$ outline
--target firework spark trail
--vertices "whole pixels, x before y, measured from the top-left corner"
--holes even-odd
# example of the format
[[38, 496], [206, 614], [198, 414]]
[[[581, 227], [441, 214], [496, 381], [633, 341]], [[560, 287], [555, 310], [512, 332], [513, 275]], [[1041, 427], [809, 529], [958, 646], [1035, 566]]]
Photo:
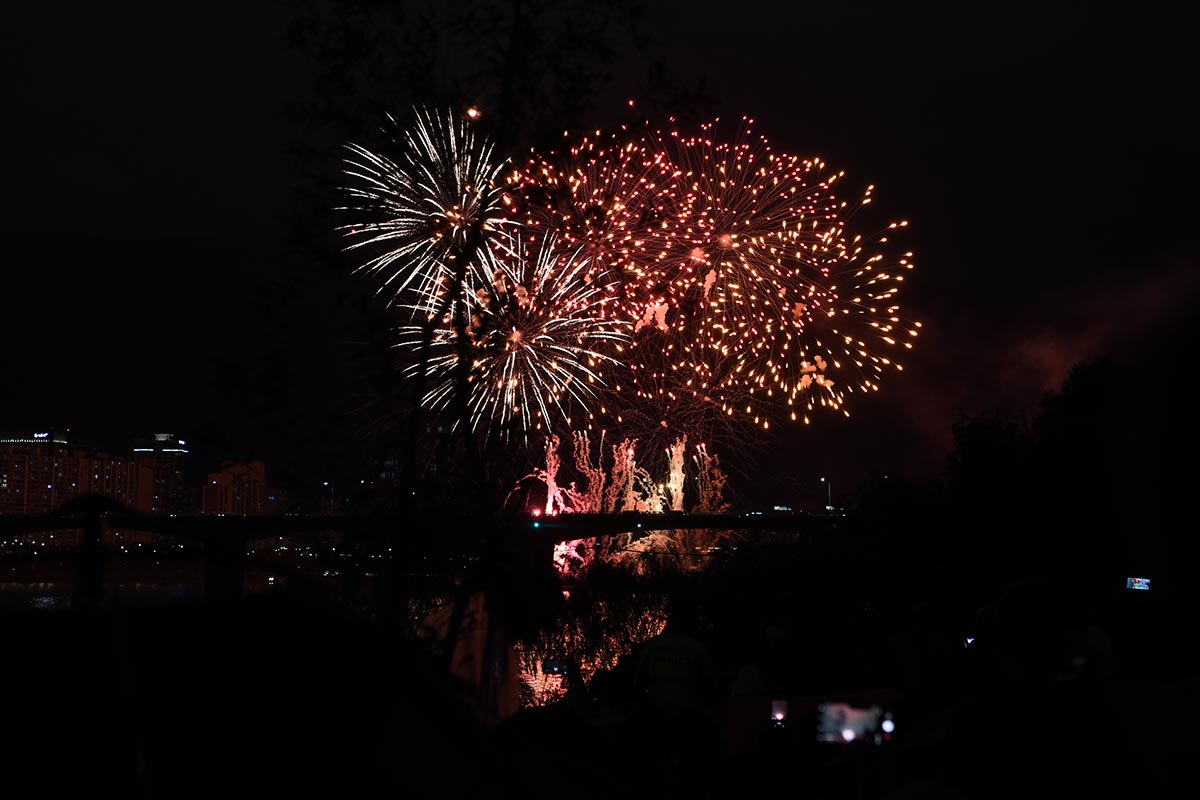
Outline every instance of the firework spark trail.
[[[677, 211], [656, 228], [647, 251], [655, 260], [644, 265], [643, 283], [666, 288], [650, 321], [676, 338], [678, 385], [717, 402], [726, 414], [742, 414], [764, 428], [781, 413], [806, 422], [816, 404], [841, 409], [846, 395], [856, 389], [873, 390], [884, 367], [901, 368], [892, 358], [873, 352], [883, 345], [909, 347], [919, 325], [905, 329], [895, 299], [902, 273], [912, 268], [911, 252], [895, 259], [847, 233], [847, 224], [860, 209], [871, 202], [871, 189], [853, 206], [832, 191], [843, 173], [828, 175], [820, 159], [806, 160], [772, 150], [765, 137], [751, 138], [751, 120], [745, 119], [731, 142], [714, 139], [715, 122], [701, 127], [701, 136], [687, 137], [674, 130], [653, 139], [675, 166]], [[882, 248], [889, 236], [881, 235], [871, 241]], [[907, 225], [896, 222], [885, 233]]]
[[816, 244], [828, 222], [836, 217], [837, 202], [820, 179], [823, 163], [772, 152], [764, 136], [755, 143], [750, 136], [751, 121], [745, 120], [732, 143], [713, 140], [714, 122], [702, 126], [700, 136], [684, 137], [678, 130], [654, 134], [654, 143], [675, 166], [677, 210], [656, 232], [656, 267], [648, 270], [653, 278], [667, 277], [672, 295], [680, 297], [698, 289], [703, 299], [711, 303], [713, 288], [723, 288], [735, 301], [735, 310], [761, 299], [751, 293], [761, 287], [805, 294], [812, 277], [797, 267], [815, 268], [816, 264], [794, 262], [788, 250], [798, 244], [795, 237], [804, 237]]
[[[575, 412], [590, 417], [589, 405], [604, 382], [603, 365], [613, 364], [628, 341], [628, 324], [604, 314], [604, 285], [588, 278], [591, 262], [582, 249], [560, 250], [554, 237], [530, 241], [515, 231], [498, 234], [490, 257], [472, 262], [470, 284], [475, 290], [461, 295], [470, 323], [466, 333], [472, 360], [469, 401], [471, 429], [509, 436], [551, 431], [558, 423], [573, 424]], [[459, 387], [455, 372], [462, 344], [451, 323], [452, 315], [436, 316], [442, 300], [435, 294], [408, 306], [419, 323], [399, 327], [395, 346], [411, 350], [417, 346], [430, 323], [435, 328], [426, 374], [432, 382], [422, 404], [433, 411], [448, 408]], [[406, 367], [406, 375], [417, 375], [420, 365]]]
[[[401, 302], [406, 290], [433, 297], [453, 275], [452, 261], [465, 247], [475, 227], [490, 235], [507, 222], [501, 183], [504, 165], [492, 163], [492, 144], [472, 132], [467, 121], [453, 114], [419, 109], [414, 110], [413, 124], [393, 138], [400, 155], [395, 159], [355, 144], [348, 144], [344, 172], [352, 184], [342, 189], [350, 203], [338, 210], [353, 215], [355, 219], [337, 229], [351, 241], [345, 250], [369, 253], [357, 270], [380, 280], [379, 292], [391, 291], [390, 302]], [[392, 128], [400, 128], [396, 120], [389, 116]]]
[[640, 441], [646, 463], [658, 467], [673, 441], [684, 434], [696, 441], [704, 441], [722, 449], [744, 450], [753, 443], [740, 419], [727, 414], [717, 399], [701, 389], [691, 377], [683, 348], [675, 331], [645, 328], [636, 333], [627, 358], [602, 393], [601, 417], [611, 419], [623, 434]]
[[599, 132], [584, 138], [565, 151], [542, 156], [535, 153], [525, 166], [511, 174], [509, 182], [515, 196], [514, 213], [524, 224], [559, 237], [561, 241], [585, 247], [598, 279], [609, 281], [615, 300], [614, 313], [628, 316], [641, 311], [647, 300], [637, 279], [650, 256], [646, 249], [653, 240], [653, 231], [666, 215], [676, 213], [675, 168], [660, 149], [649, 147], [648, 132], [622, 127], [619, 133], [606, 135]]

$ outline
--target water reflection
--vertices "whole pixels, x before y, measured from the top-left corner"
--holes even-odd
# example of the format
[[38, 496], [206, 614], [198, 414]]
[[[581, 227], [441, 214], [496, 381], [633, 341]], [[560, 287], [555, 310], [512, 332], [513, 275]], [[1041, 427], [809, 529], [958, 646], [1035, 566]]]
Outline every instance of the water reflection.
[[[555, 548], [553, 561], [564, 602], [554, 618], [531, 635], [511, 643], [522, 706], [546, 706], [562, 699], [570, 689], [589, 684], [602, 673], [613, 671], [643, 643], [661, 633], [668, 623], [667, 601], [673, 576], [702, 574], [711, 564], [747, 543], [746, 530], [667, 530], [576, 540]], [[286, 589], [290, 584], [299, 592], [316, 589], [349, 602], [366, 613], [385, 602], [374, 571], [390, 548], [365, 551], [346, 538], [332, 534], [315, 538], [269, 536], [248, 544], [243, 593], [254, 595]], [[106, 542], [113, 557], [106, 565], [105, 597], [126, 606], [204, 600], [204, 566], [191, 550], [170, 556], [180, 546], [116, 530]], [[0, 604], [44, 610], [71, 608], [78, 566], [69, 558], [42, 557], [12, 566], [13, 574], [26, 579], [0, 582]], [[423, 623], [453, 605], [460, 583], [456, 576], [469, 573], [471, 565], [447, 568], [442, 561], [421, 562], [404, 575], [409, 631], [420, 636]], [[73, 538], [58, 534], [55, 543]], [[52, 581], [35, 579], [50, 574]]]
[[598, 672], [616, 669], [621, 658], [632, 654], [640, 644], [662, 632], [668, 622], [664, 598], [632, 596], [624, 601], [612, 600], [595, 602], [583, 607], [567, 605], [569, 610], [559, 621], [555, 629], [544, 633], [531, 642], [519, 642], [515, 645], [520, 671], [522, 706], [543, 706], [562, 700], [568, 690], [581, 687], [570, 685], [575, 679], [589, 684]]
[[716, 554], [736, 548], [747, 541], [747, 531], [730, 529], [702, 529], [680, 530], [669, 529], [654, 531], [620, 534], [602, 539], [588, 538], [560, 543], [554, 547], [554, 563], [559, 572], [566, 577], [580, 574], [598, 561], [621, 565], [627, 569], [642, 575], [666, 569], [679, 572], [695, 572], [704, 570]]
[[[532, 635], [513, 641], [521, 707], [547, 706], [564, 699], [571, 690], [585, 688], [600, 674], [617, 670], [623, 658], [632, 656], [644, 642], [662, 633], [669, 620], [668, 602], [674, 579], [700, 575], [723, 548], [733, 549], [742, 538], [738, 531], [713, 531], [697, 538], [696, 532], [657, 531], [648, 534], [577, 540], [555, 548], [554, 561], [564, 601], [552, 621]], [[444, 650], [456, 599], [444, 596], [433, 608], [414, 609], [418, 632], [437, 650]], [[471, 594], [459, 611], [468, 618], [457, 623], [477, 631], [491, 622], [478, 609], [486, 606], [479, 594]], [[482, 645], [477, 656], [458, 655], [458, 648], [471, 648], [465, 641], [473, 634], [460, 627], [451, 664], [473, 664], [476, 671], [488, 657]], [[468, 674], [459, 676], [478, 685]]]
[[[204, 597], [204, 585], [201, 579], [165, 571], [137, 578], [130, 577], [120, 580], [103, 582], [103, 598], [117, 605], [135, 607], [202, 601]], [[25, 580], [0, 581], [0, 608], [27, 608], [41, 611], [68, 610], [75, 606], [76, 583], [73, 578], [53, 581]], [[245, 577], [243, 590], [246, 595], [260, 595], [268, 592], [286, 589], [288, 582], [286, 577], [263, 572], [250, 572]]]

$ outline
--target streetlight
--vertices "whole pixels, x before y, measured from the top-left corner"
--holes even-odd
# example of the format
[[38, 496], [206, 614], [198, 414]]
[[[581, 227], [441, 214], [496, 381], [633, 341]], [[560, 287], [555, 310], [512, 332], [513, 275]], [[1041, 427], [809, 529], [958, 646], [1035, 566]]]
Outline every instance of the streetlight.
[[833, 512], [832, 495], [832, 483], [825, 477], [821, 477], [820, 481], [827, 484], [827, 511]]

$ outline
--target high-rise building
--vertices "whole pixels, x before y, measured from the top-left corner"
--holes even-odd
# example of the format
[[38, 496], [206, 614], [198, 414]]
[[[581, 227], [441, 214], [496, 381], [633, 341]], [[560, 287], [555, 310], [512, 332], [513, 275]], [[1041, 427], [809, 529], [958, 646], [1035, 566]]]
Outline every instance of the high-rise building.
[[150, 512], [152, 489], [152, 473], [142, 470], [136, 462], [115, 457], [105, 452], [95, 452], [72, 446], [66, 435], [53, 431], [0, 435], [0, 514], [33, 515], [54, 511], [67, 501], [85, 494], [105, 495], [135, 511]]
[[150, 501], [150, 513], [184, 514], [195, 511], [192, 493], [185, 482], [184, 471], [188, 452], [186, 440], [170, 433], [159, 433], [137, 439], [131, 445], [132, 458], [151, 474], [152, 487]]
[[263, 514], [266, 508], [266, 491], [265, 466], [261, 461], [227, 461], [222, 463], [220, 470], [209, 474], [202, 491], [202, 513], [207, 514], [223, 514], [256, 516]]

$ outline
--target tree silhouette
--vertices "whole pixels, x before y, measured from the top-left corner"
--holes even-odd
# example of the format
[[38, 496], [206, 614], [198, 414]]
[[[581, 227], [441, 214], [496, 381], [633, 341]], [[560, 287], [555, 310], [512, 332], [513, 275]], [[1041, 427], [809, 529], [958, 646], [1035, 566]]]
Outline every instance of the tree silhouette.
[[[567, 1], [533, 0], [482, 0], [459, 3], [400, 3], [371, 0], [338, 0], [328, 3], [297, 2], [287, 36], [290, 47], [308, 56], [314, 70], [313, 93], [289, 110], [305, 131], [290, 149], [304, 176], [291, 214], [292, 244], [309, 266], [338, 281], [338, 294], [329, 300], [355, 322], [354, 363], [361, 376], [347, 405], [356, 432], [375, 465], [398, 450], [438, 459], [414, 469], [423, 475], [451, 462], [440, 441], [414, 441], [408, 430], [437, 438], [438, 427], [412, 418], [425, 413], [393, 379], [395, 367], [385, 303], [368, 286], [348, 278], [351, 269], [334, 234], [345, 143], [386, 149], [382, 128], [388, 114], [402, 115], [416, 105], [462, 111], [471, 106], [483, 112], [477, 127], [494, 141], [502, 158], [560, 142], [565, 131], [621, 123], [617, 115], [648, 111], [690, 118], [712, 105], [701, 80], [694, 88], [682, 88], [672, 81], [669, 67], [652, 55], [653, 41], [644, 29], [645, 4], [636, 0]], [[527, 460], [513, 466], [507, 478], [523, 473]], [[440, 486], [448, 500], [456, 495], [450, 486]], [[481, 464], [495, 463], [485, 451]], [[635, 98], [635, 112], [623, 101]]]
[[1115, 585], [1126, 575], [1175, 573], [1168, 582], [1181, 592], [1189, 580], [1180, 574], [1186, 531], [1192, 524], [1190, 463], [1200, 443], [1191, 420], [1193, 391], [1187, 369], [1200, 337], [1195, 316], [1191, 312], [1164, 319], [1147, 331], [1126, 337], [1103, 354], [1074, 366], [1058, 390], [1045, 396], [1028, 423], [1023, 412], [998, 410], [960, 419], [954, 427], [953, 447], [943, 475], [948, 499], [942, 523], [946, 538], [964, 540], [959, 556], [975, 567], [993, 569], [1009, 574], [1053, 576], [1088, 589]]

